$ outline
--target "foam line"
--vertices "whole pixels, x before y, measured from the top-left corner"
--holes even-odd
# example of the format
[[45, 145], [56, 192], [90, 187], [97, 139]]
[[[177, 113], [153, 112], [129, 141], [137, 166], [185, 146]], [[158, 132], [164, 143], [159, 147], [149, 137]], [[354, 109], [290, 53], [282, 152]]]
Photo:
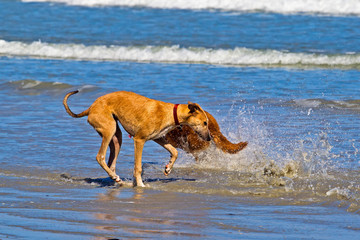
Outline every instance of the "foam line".
[[306, 67], [335, 67], [360, 68], [360, 54], [356, 53], [332, 55], [309, 53], [298, 53], [284, 52], [276, 50], [260, 50], [244, 48], [226, 49], [194, 48], [184, 48], [177, 46], [146, 46], [140, 47], [136, 46], [106, 46], [102, 45], [92, 46], [87, 46], [80, 44], [60, 44], [44, 43], [39, 41], [30, 43], [0, 40], [0, 55], [12, 57], [21, 56], [35, 58], [73, 60], [106, 61], [124, 61], [176, 63], [195, 64], [228, 65], [237, 66], [291, 66], [299, 68]]
[[166, 9], [178, 9], [201, 10], [214, 9], [222, 11], [258, 12], [272, 12], [284, 14], [303, 13], [317, 14], [334, 15], [360, 15], [360, 2], [357, 0], [306, 0], [308, 1], [300, 0], [248, 0], [198, 0], [194, 1], [190, 0], [113, 0], [21, 0], [24, 2], [52, 2], [61, 3], [69, 5], [76, 5], [92, 7], [105, 6], [139, 7], [157, 8]]

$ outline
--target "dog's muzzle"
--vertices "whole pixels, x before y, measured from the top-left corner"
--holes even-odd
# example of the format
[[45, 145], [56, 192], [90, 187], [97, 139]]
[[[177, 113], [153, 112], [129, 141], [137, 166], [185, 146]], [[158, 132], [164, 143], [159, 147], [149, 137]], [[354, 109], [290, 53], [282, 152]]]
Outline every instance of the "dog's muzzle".
[[205, 136], [201, 135], [200, 135], [203, 140], [206, 141], [211, 141], [212, 139], [212, 137], [210, 133], [208, 132]]
[[206, 141], [211, 141], [211, 137], [212, 136], [208, 135]]

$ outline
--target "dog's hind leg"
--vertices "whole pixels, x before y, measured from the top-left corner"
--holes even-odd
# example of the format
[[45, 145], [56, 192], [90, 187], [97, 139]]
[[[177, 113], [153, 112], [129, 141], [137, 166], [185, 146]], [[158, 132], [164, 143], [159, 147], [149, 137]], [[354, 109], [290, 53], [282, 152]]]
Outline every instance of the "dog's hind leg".
[[116, 132], [116, 125], [117, 125], [115, 120], [112, 116], [111, 114], [102, 113], [100, 114], [89, 115], [88, 120], [88, 122], [92, 125], [102, 138], [102, 141], [101, 146], [96, 157], [96, 159], [99, 164], [108, 174], [114, 181], [119, 182], [121, 181], [119, 176], [117, 176], [115, 172], [110, 169], [106, 163], [105, 158], [107, 149]]
[[160, 138], [160, 139], [153, 140], [163, 147], [167, 150], [168, 150], [171, 156], [171, 158], [169, 162], [165, 167], [164, 173], [166, 176], [169, 175], [178, 156], [178, 152], [175, 147], [174, 147], [165, 140], [166, 139]]
[[109, 157], [108, 164], [107, 164], [111, 171], [112, 170], [115, 174], [116, 172], [116, 164], [117, 158], [121, 148], [122, 142], [122, 133], [117, 123], [116, 125], [116, 130], [115, 134], [112, 138], [109, 145], [110, 149], [110, 153]]

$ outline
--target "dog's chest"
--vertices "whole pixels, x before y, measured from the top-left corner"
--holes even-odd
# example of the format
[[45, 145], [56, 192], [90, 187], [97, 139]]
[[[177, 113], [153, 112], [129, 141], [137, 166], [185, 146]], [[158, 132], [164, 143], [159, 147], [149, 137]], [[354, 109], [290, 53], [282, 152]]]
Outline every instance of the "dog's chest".
[[174, 129], [174, 126], [169, 126], [167, 127], [166, 127], [157, 132], [153, 132], [149, 137], [149, 139], [157, 139], [163, 137], [170, 131]]

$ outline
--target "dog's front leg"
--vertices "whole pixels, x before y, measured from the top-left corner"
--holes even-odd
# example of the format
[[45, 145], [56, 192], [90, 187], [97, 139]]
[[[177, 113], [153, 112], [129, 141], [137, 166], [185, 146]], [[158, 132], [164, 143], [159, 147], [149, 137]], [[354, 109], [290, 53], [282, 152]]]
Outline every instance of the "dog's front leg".
[[135, 186], [141, 187], [145, 187], [144, 182], [143, 184], [141, 175], [142, 171], [142, 157], [143, 147], [145, 143], [145, 140], [141, 139], [136, 139], [138, 138], [134, 137], [134, 149], [135, 155], [134, 174], [134, 178], [133, 183], [135, 188]]
[[160, 139], [153, 140], [166, 149], [171, 154], [171, 158], [169, 162], [165, 167], [164, 173], [166, 176], [169, 175], [178, 156], [178, 152], [174, 146], [167, 142], [164, 138], [160, 138]]

